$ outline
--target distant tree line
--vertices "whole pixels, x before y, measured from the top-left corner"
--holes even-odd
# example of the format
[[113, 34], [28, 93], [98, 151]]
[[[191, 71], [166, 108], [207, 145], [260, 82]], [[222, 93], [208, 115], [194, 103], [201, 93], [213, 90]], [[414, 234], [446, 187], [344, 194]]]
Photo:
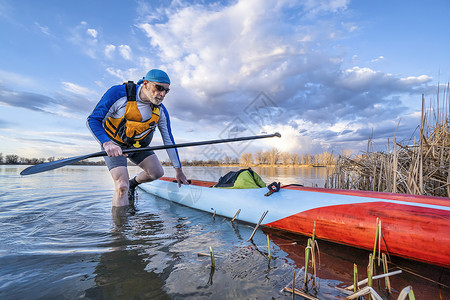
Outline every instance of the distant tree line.
[[[294, 153], [281, 152], [275, 149], [264, 151], [258, 151], [254, 153], [244, 153], [238, 158], [233, 158], [225, 155], [222, 159], [210, 160], [194, 160], [188, 161], [186, 160], [182, 161], [182, 165], [187, 166], [210, 166], [225, 165], [248, 166], [258, 166], [273, 165], [294, 166], [298, 166], [302, 165], [307, 166], [326, 166], [335, 165], [337, 158], [332, 153], [324, 152], [317, 154], [307, 154], [301, 155]], [[164, 160], [163, 165], [170, 166], [172, 162]]]
[[[31, 158], [19, 157], [18, 155], [12, 154], [3, 156], [3, 153], [0, 153], [0, 164], [15, 165], [21, 164], [32, 165], [39, 164], [47, 162], [51, 162], [57, 160], [55, 157], [41, 158]], [[101, 160], [95, 162], [87, 160], [83, 160], [76, 163], [74, 164], [77, 165], [105, 165], [105, 161]], [[57, 158], [60, 159], [64, 159], [62, 158]]]
[[[183, 160], [181, 165], [188, 166], [216, 166], [225, 165], [248, 166], [280, 165], [287, 166], [298, 166], [302, 165], [309, 166], [325, 166], [334, 165], [337, 159], [332, 153], [324, 152], [317, 154], [305, 154], [301, 155], [294, 153], [280, 152], [274, 148], [266, 151], [258, 151], [254, 153], [243, 153], [240, 158], [225, 156], [223, 158], [211, 160], [200, 160], [196, 159], [188, 161], [189, 160]], [[4, 155], [0, 152], [0, 164], [6, 164], [10, 165], [19, 164], [23, 164], [32, 165], [55, 161], [55, 157], [41, 158], [30, 158], [20, 157], [17, 155]], [[104, 160], [93, 161], [83, 160], [74, 164], [79, 165], [105, 165]], [[171, 161], [163, 161], [162, 164], [166, 166], [171, 166]]]
[[301, 165], [306, 165], [308, 166], [313, 165], [327, 166], [336, 164], [336, 158], [333, 154], [328, 152], [324, 152], [317, 154], [306, 154], [300, 155], [296, 153], [281, 152], [274, 148], [266, 151], [258, 151], [255, 153], [243, 153], [240, 158], [239, 161], [241, 165], [249, 166], [256, 165]]

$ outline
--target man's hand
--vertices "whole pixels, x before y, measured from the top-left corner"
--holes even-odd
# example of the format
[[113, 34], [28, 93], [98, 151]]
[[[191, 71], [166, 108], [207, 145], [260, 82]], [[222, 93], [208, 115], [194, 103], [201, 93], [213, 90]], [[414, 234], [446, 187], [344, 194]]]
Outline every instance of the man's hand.
[[186, 177], [181, 168], [176, 168], [176, 177], [178, 184], [179, 187], [181, 187], [181, 184], [189, 185], [189, 183]]
[[115, 157], [123, 155], [121, 147], [115, 144], [111, 141], [109, 141], [102, 144], [102, 145], [109, 157]]

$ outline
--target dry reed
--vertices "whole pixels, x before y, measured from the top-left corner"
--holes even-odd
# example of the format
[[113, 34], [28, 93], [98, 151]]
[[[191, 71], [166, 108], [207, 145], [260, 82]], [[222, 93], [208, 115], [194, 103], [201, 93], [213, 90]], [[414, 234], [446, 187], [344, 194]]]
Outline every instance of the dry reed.
[[450, 197], [450, 87], [448, 83], [443, 98], [440, 103], [439, 90], [436, 103], [425, 106], [424, 96], [422, 96], [422, 109], [421, 122], [418, 127], [419, 135], [418, 140], [414, 139], [404, 143], [397, 142], [395, 134], [393, 144], [388, 141], [387, 152], [373, 151], [372, 139], [369, 139], [366, 152], [354, 158], [339, 156], [334, 172], [327, 178], [326, 187], [331, 188], [373, 191], [449, 197]]
[[[388, 263], [387, 261], [387, 257], [385, 253], [383, 253], [382, 255], [383, 267], [384, 274], [389, 273]], [[390, 286], [390, 281], [389, 277], [385, 277], [385, 284], [387, 292], [390, 294], [392, 293], [391, 284]]]

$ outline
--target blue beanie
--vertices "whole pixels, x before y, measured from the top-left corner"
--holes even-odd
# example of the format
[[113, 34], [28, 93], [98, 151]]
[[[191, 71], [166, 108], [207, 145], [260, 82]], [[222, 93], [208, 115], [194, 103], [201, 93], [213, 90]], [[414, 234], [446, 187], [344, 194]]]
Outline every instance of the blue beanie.
[[142, 84], [143, 80], [145, 80], [155, 82], [165, 83], [170, 84], [170, 80], [169, 77], [166, 72], [163, 71], [158, 69], [153, 69], [149, 71], [144, 78], [140, 80], [139, 79], [138, 84]]

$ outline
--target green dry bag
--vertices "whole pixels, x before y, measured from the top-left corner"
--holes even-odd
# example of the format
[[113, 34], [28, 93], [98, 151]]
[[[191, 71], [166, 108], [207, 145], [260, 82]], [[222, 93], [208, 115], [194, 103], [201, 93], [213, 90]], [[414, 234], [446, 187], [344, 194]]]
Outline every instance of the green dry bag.
[[238, 171], [233, 171], [229, 172], [220, 178], [217, 184], [212, 187], [218, 188], [239, 189], [249, 189], [266, 187], [265, 182], [261, 179], [259, 175], [250, 168], [246, 169], [242, 169]]

